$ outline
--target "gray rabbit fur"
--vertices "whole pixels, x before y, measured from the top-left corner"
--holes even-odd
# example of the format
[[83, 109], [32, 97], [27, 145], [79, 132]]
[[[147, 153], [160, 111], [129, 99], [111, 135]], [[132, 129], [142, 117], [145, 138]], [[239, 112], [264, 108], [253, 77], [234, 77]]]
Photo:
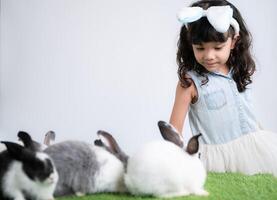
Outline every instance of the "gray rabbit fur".
[[59, 175], [59, 180], [54, 195], [55, 196], [78, 195], [78, 196], [100, 192], [123, 192], [126, 190], [124, 184], [123, 178], [124, 170], [124, 166], [122, 162], [108, 151], [93, 144], [79, 141], [66, 141], [49, 146], [44, 150], [53, 160]]

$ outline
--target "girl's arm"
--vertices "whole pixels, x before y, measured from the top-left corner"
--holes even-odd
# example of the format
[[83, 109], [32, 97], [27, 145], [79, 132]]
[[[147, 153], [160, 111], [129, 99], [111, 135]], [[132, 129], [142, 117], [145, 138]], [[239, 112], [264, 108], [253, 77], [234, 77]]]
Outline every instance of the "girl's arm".
[[175, 100], [173, 108], [170, 119], [170, 123], [177, 129], [180, 134], [182, 134], [183, 124], [184, 126], [184, 121], [188, 111], [190, 103], [197, 97], [197, 91], [196, 87], [193, 82], [190, 87], [186, 88], [181, 87], [181, 83], [179, 81], [176, 89]]

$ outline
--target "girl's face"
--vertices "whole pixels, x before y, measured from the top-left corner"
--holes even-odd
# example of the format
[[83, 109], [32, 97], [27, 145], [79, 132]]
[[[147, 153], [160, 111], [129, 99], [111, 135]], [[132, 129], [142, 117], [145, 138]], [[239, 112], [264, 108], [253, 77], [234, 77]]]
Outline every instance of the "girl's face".
[[236, 39], [232, 39], [231, 37], [228, 37], [227, 41], [222, 43], [220, 42], [209, 42], [198, 44], [194, 44], [192, 45], [195, 58], [196, 58], [197, 62], [207, 69], [208, 71], [215, 72], [220, 72], [224, 74], [228, 74], [228, 68], [226, 64], [227, 61], [230, 55], [231, 50], [234, 48], [235, 43]]

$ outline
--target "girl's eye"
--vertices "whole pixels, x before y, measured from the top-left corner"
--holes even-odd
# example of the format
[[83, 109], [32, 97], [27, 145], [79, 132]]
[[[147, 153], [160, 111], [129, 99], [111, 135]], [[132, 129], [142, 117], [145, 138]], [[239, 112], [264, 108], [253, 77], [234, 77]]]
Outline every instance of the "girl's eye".
[[220, 46], [219, 47], [215, 47], [215, 50], [220, 50], [224, 47]]
[[196, 47], [196, 50], [201, 51], [205, 49], [201, 47]]

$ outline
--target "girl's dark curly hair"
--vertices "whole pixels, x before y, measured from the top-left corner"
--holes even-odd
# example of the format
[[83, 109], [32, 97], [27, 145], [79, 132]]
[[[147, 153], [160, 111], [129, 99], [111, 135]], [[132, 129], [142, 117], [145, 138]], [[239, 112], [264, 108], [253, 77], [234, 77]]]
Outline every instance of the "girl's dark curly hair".
[[[203, 42], [223, 42], [227, 41], [228, 37], [234, 38], [235, 32], [231, 25], [227, 32], [228, 33], [219, 33], [211, 26], [206, 17], [202, 17], [202, 18], [194, 22], [188, 24], [188, 29], [184, 24], [182, 27], [180, 33], [178, 44], [177, 58], [178, 70], [178, 74], [182, 87], [186, 88], [190, 86], [192, 82], [191, 78], [187, 74], [188, 71], [194, 71], [205, 78], [204, 84], [209, 81], [207, 75], [208, 71], [201, 65], [196, 61], [192, 48], [192, 44], [200, 44]], [[248, 84], [252, 83], [251, 77], [256, 69], [254, 61], [250, 53], [251, 41], [251, 36], [246, 27], [245, 23], [236, 7], [232, 5], [232, 4], [225, 0], [201, 0], [192, 4], [191, 7], [199, 6], [203, 8], [204, 10], [212, 6], [222, 6], [229, 5], [233, 10], [233, 16], [239, 24], [240, 28], [239, 37], [236, 43], [234, 48], [231, 52], [230, 56], [227, 62], [228, 68], [233, 70], [233, 74], [232, 76], [237, 86], [239, 92], [243, 92]]]

